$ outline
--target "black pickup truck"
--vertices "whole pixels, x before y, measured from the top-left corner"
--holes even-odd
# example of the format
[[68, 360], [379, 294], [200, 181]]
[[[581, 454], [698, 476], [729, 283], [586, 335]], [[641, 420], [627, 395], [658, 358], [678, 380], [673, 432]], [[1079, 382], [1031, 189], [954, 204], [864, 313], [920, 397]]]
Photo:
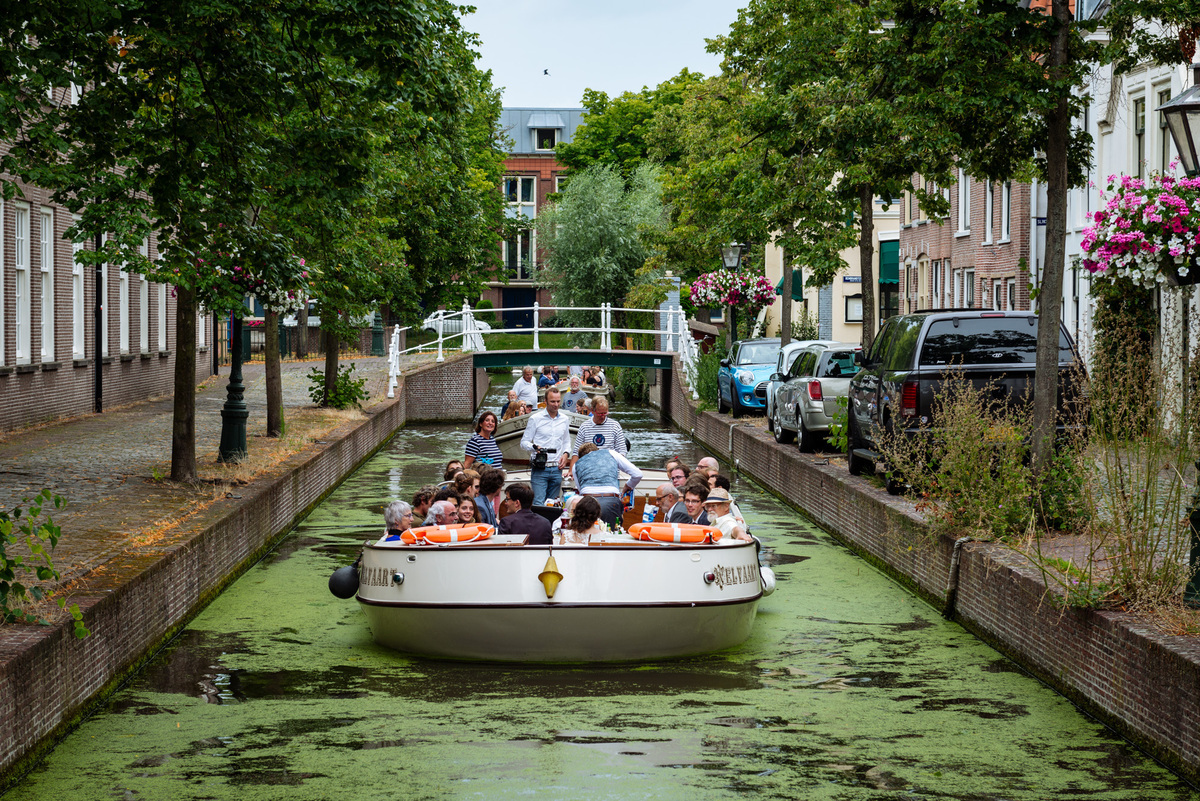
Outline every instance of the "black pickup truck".
[[[996, 396], [1013, 403], [1031, 401], [1036, 364], [1037, 314], [1027, 312], [962, 309], [936, 310], [896, 316], [886, 320], [868, 353], [858, 355], [863, 367], [850, 383], [848, 408], [849, 472], [854, 475], [872, 472], [879, 456], [880, 436], [911, 435], [930, 425], [934, 400], [949, 370], [964, 373], [976, 388], [990, 387]], [[1079, 395], [1075, 347], [1065, 329], [1060, 325], [1059, 350], [1059, 408]], [[889, 480], [887, 489], [894, 494], [903, 488], [894, 478]]]

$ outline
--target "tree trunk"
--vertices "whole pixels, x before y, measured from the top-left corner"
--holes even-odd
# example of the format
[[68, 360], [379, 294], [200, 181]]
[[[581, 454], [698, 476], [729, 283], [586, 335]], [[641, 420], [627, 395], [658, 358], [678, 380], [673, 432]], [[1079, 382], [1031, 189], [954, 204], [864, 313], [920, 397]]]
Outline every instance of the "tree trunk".
[[872, 186], [864, 184], [859, 187], [860, 197], [860, 236], [859, 240], [862, 305], [862, 345], [864, 352], [869, 351], [876, 331], [874, 254], [873, 239], [873, 212], [874, 194]]
[[281, 372], [279, 341], [279, 312], [267, 310], [265, 314], [265, 371], [267, 410], [267, 437], [278, 437], [282, 435], [284, 422], [283, 416]]
[[[1058, 401], [1059, 325], [1065, 256], [1066, 214], [1068, 183], [1067, 157], [1071, 122], [1066, 97], [1061, 97], [1046, 116], [1047, 130], [1046, 162], [1047, 166], [1047, 217], [1044, 260], [1037, 301], [1039, 323], [1036, 356], [1036, 372], [1034, 390], [1032, 445], [1033, 467], [1036, 474], [1041, 474], [1049, 467], [1053, 453]], [[1052, 76], [1061, 73], [1069, 58], [1067, 44], [1071, 15], [1067, 0], [1053, 0], [1052, 13], [1060, 27], [1051, 49], [1048, 67]]]
[[789, 344], [791, 337], [792, 299], [793, 272], [788, 262], [787, 255], [783, 252], [782, 257], [781, 313], [780, 332], [781, 347]]
[[329, 400], [336, 386], [338, 368], [339, 342], [338, 334], [332, 330], [324, 329], [325, 345], [325, 391], [322, 406], [329, 406]]
[[295, 355], [298, 360], [304, 360], [307, 356], [308, 334], [308, 305], [306, 301], [297, 314], [297, 332], [295, 350]]
[[197, 478], [195, 449], [196, 437], [195, 427], [196, 363], [196, 304], [194, 290], [176, 286], [176, 353], [175, 360], [173, 418], [171, 448], [171, 480], [178, 482], [195, 482]]

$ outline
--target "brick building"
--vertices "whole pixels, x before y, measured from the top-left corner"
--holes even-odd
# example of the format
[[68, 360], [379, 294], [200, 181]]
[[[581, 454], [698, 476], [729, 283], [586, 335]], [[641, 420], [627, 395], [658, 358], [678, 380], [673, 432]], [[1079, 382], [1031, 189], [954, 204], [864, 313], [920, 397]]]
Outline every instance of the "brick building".
[[[502, 243], [502, 256], [508, 281], [490, 281], [481, 298], [490, 300], [496, 309], [516, 309], [532, 307], [535, 301], [544, 307], [552, 304], [551, 292], [536, 286], [533, 280], [533, 271], [542, 257], [538, 249], [533, 223], [551, 193], [559, 191], [565, 168], [555, 160], [554, 149], [559, 143], [570, 142], [582, 121], [583, 109], [503, 108], [501, 115], [501, 127], [515, 144], [505, 164], [505, 175], [501, 188], [508, 204], [507, 215], [512, 218], [522, 218], [530, 222], [526, 228]], [[532, 327], [532, 310], [503, 313], [503, 322], [506, 328]], [[552, 312], [542, 312], [543, 318]]]
[[[75, 251], [94, 246], [73, 243], [63, 236], [74, 220], [70, 211], [50, 200], [50, 192], [24, 183], [7, 174], [0, 174], [0, 182], [14, 182], [20, 191], [15, 199], [0, 201], [0, 430], [8, 430], [96, 411], [97, 314], [100, 322], [99, 363], [103, 409], [172, 392], [175, 354], [175, 301], [170, 286], [146, 281], [140, 274], [123, 272], [118, 265], [105, 265], [100, 272], [75, 263]], [[197, 381], [211, 374], [210, 342], [213, 329], [210, 318], [198, 324]], [[143, 251], [152, 258], [158, 254], [155, 240], [145, 242]], [[97, 311], [96, 294], [98, 282], [103, 285], [103, 303]], [[8, 146], [0, 142], [0, 153]]]
[[[1038, 267], [1043, 218], [1032, 216], [1031, 187], [1027, 184], [988, 182], [974, 179], [960, 171], [956, 185], [941, 190], [950, 202], [949, 216], [941, 220], [929, 218], [911, 191], [902, 197], [899, 256], [900, 314], [927, 309], [972, 307], [1027, 311], [1030, 307], [1030, 266]], [[912, 187], [920, 186], [921, 176], [914, 176]]]

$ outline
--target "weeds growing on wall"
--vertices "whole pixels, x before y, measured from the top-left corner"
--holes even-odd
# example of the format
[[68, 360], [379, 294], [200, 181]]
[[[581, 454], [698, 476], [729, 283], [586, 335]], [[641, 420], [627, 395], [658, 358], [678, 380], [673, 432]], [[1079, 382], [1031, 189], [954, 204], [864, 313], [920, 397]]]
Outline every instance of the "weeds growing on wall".
[[[47, 489], [31, 499], [27, 498], [11, 510], [0, 510], [0, 623], [24, 622], [31, 623], [46, 623], [44, 619], [29, 610], [30, 606], [50, 597], [39, 583], [57, 580], [61, 576], [53, 565], [51, 555], [61, 536], [61, 529], [52, 519], [48, 509], [61, 509], [65, 504], [64, 499]], [[82, 621], [82, 613], [77, 604], [68, 605], [62, 596], [54, 598], [59, 607], [67, 611], [73, 619], [75, 637], [84, 638], [90, 633]]]

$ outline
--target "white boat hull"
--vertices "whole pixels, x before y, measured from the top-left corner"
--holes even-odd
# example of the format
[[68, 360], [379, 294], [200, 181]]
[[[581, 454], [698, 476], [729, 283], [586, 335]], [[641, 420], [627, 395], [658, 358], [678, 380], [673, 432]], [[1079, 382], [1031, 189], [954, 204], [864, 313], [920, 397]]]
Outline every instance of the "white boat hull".
[[552, 548], [562, 578], [550, 599], [541, 578], [551, 548], [510, 544], [429, 546], [368, 545], [363, 552], [358, 597], [376, 642], [398, 651], [439, 658], [520, 662], [616, 662], [660, 659], [706, 653], [735, 646], [749, 637], [763, 589], [754, 542], [707, 545], [648, 545], [628, 543]]

